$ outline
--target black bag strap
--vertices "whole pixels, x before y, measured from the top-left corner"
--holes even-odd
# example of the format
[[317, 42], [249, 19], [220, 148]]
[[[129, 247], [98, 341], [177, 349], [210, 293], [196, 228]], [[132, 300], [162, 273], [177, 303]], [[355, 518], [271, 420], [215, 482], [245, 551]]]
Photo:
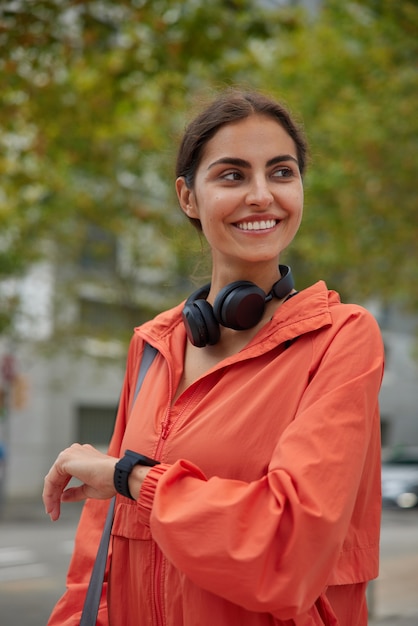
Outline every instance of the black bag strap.
[[[113, 497], [110, 502], [108, 511], [94, 566], [92, 571], [80, 621], [80, 626], [93, 626], [96, 624], [103, 584], [109, 546], [111, 530], [113, 522], [115, 502], [115, 497]], [[140, 390], [146, 374], [154, 359], [158, 351], [146, 342], [139, 369], [132, 405], [132, 407]]]
[[142, 386], [145, 377], [147, 372], [153, 361], [158, 352], [158, 350], [146, 342], [144, 349], [139, 369], [138, 375], [132, 406], [135, 401], [138, 394]]
[[110, 502], [106, 519], [103, 531], [95, 561], [92, 571], [80, 621], [80, 626], [93, 626], [96, 624], [104, 578], [106, 564], [110, 539], [111, 529], [113, 523], [113, 519], [115, 503], [115, 497], [113, 497]]

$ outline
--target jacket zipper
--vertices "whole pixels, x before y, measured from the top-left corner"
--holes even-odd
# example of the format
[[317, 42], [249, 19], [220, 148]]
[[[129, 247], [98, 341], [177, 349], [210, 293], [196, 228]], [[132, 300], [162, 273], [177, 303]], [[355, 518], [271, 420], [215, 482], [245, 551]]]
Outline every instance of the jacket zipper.
[[[163, 572], [163, 554], [156, 544], [154, 544], [155, 563], [154, 572], [154, 605], [156, 621], [156, 626], [164, 626], [163, 605], [163, 582], [162, 578]], [[169, 400], [165, 416], [161, 424], [160, 435], [155, 452], [155, 458], [159, 459], [161, 456], [164, 443], [168, 436], [170, 427], [171, 400], [173, 396], [173, 391], [172, 374], [169, 367]]]
[[[154, 580], [155, 598], [154, 602], [156, 619], [156, 626], [164, 626], [163, 608], [163, 555], [160, 549], [155, 544], [155, 559]], [[155, 458], [161, 458], [162, 449], [171, 429], [174, 424], [170, 419], [171, 410], [172, 386], [170, 375], [169, 388], [169, 403], [164, 420], [161, 424], [160, 436], [155, 453]], [[200, 385], [198, 384], [190, 395], [189, 399], [181, 412], [177, 417], [175, 421], [177, 422], [188, 408]]]
[[163, 609], [163, 591], [162, 570], [163, 556], [161, 551], [156, 544], [154, 544], [155, 556], [154, 584], [155, 592], [154, 599], [154, 603], [156, 619], [156, 626], [164, 626]]
[[167, 409], [165, 417], [161, 424], [160, 434], [160, 438], [157, 445], [156, 454], [157, 459], [161, 453], [162, 449], [164, 445], [164, 441], [168, 438], [170, 432], [173, 426], [180, 420], [184, 413], [189, 407], [200, 387], [200, 381], [195, 386], [195, 387], [190, 393], [189, 397], [180, 413], [177, 416], [174, 422], [171, 421], [171, 402]]

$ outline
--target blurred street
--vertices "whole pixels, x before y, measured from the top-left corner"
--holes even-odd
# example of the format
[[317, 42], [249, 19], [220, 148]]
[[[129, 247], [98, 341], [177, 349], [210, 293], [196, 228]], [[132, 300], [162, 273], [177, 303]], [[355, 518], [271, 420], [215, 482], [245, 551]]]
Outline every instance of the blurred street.
[[382, 517], [381, 548], [381, 556], [380, 575], [378, 580], [372, 583], [370, 597], [373, 601], [372, 609], [375, 617], [370, 622], [370, 626], [418, 626], [418, 509], [408, 510], [392, 510], [384, 509]]
[[19, 501], [7, 503], [0, 519], [0, 626], [45, 626], [52, 608], [64, 591], [66, 572], [73, 547], [74, 533], [81, 509], [80, 506], [65, 507], [59, 522], [54, 525], [45, 514], [40, 499], [33, 502], [23, 502]]
[[[53, 524], [45, 515], [40, 501], [32, 502], [8, 502], [0, 520], [0, 626], [45, 626], [51, 609], [64, 590], [66, 572], [72, 549], [75, 529], [81, 508], [77, 505], [65, 506], [60, 522]], [[381, 574], [379, 579], [371, 585], [370, 594], [374, 616], [369, 626], [418, 626], [418, 510], [405, 511], [384, 510], [382, 524]]]

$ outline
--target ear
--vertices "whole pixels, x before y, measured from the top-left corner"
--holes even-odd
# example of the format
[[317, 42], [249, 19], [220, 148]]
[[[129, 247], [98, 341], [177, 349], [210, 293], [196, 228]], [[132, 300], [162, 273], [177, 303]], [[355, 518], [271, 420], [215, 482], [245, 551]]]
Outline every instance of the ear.
[[179, 177], [176, 181], [176, 190], [180, 206], [186, 215], [191, 218], [200, 219], [196, 208], [195, 196], [194, 191], [187, 186], [186, 182], [184, 177]]

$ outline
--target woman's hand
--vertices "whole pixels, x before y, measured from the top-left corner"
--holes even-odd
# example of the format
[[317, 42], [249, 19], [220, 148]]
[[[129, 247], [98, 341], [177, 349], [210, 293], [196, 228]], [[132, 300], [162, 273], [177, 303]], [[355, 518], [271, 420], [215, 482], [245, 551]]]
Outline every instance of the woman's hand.
[[[56, 521], [60, 515], [60, 502], [76, 502], [87, 498], [106, 499], [113, 497], [116, 493], [113, 480], [115, 465], [119, 459], [105, 455], [90, 445], [74, 444], [60, 453], [45, 478], [43, 494], [43, 500], [46, 512], [50, 517], [52, 521]], [[65, 489], [72, 477], [78, 479], [83, 484]]]

